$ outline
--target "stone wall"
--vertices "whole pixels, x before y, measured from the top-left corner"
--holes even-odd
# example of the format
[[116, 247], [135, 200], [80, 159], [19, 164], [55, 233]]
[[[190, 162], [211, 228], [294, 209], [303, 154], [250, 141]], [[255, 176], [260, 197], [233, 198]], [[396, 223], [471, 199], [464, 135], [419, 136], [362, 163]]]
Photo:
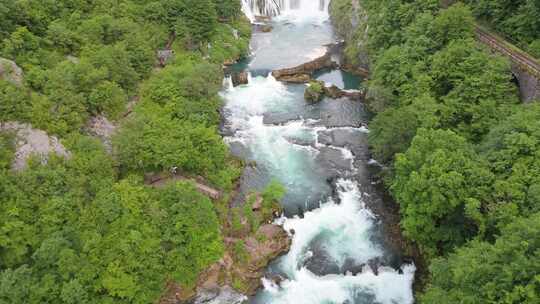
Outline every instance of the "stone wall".
[[520, 94], [521, 100], [525, 103], [529, 103], [535, 101], [540, 101], [540, 80], [535, 76], [530, 73], [517, 64], [512, 64], [512, 72], [518, 81], [519, 85]]

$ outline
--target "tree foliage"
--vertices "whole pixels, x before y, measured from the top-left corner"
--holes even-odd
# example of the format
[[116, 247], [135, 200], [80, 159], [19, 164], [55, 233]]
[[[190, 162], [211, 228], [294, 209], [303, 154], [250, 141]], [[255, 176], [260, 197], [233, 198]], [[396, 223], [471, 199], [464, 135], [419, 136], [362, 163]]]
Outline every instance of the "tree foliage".
[[540, 48], [536, 48], [540, 43], [540, 4], [538, 1], [522, 0], [515, 1], [507, 0], [468, 0], [466, 1], [471, 7], [476, 17], [480, 19], [488, 22], [498, 31], [517, 42], [521, 46], [532, 51], [533, 55], [540, 57]]
[[[23, 70], [23, 83], [17, 86], [0, 78], [0, 122], [11, 121], [27, 122], [56, 136], [70, 152], [70, 157], [62, 158], [51, 154], [45, 165], [39, 157], [31, 157], [26, 171], [14, 172], [11, 167], [18, 139], [15, 134], [0, 132], [0, 280], [0, 303], [155, 303], [171, 280], [190, 288], [204, 269], [223, 255], [223, 244], [219, 223], [213, 203], [188, 182], [173, 184], [161, 189], [145, 186], [142, 175], [151, 170], [168, 170], [174, 166], [188, 174], [205, 177], [222, 189], [229, 191], [241, 170], [233, 164], [227, 148], [218, 134], [222, 62], [247, 54], [250, 26], [240, 16], [237, 1], [131, 0], [66, 0], [35, 0], [17, 1], [9, 0], [0, 2], [0, 57], [12, 60]], [[113, 155], [109, 155], [99, 141], [83, 134], [90, 117], [104, 115], [118, 126]], [[167, 45], [174, 54], [166, 69], [156, 65], [156, 52]], [[131, 115], [126, 118], [128, 100], [139, 101]], [[182, 31], [174, 32], [177, 25], [183, 25]]]
[[407, 236], [417, 241], [429, 252], [437, 252], [437, 249], [450, 249], [473, 237], [482, 226], [480, 211], [482, 204], [489, 197], [489, 187], [493, 179], [492, 175], [476, 154], [465, 139], [450, 131], [420, 129], [406, 153], [398, 155], [395, 164], [395, 175], [391, 187], [393, 193], [400, 204], [403, 216], [402, 225]]
[[[0, 226], [0, 243], [1, 249], [0, 300], [15, 303], [145, 303], [153, 302], [159, 297], [166, 280], [172, 278], [184, 284], [193, 284], [198, 273], [221, 256], [223, 248], [217, 216], [209, 199], [199, 194], [190, 183], [173, 184], [162, 190], [155, 190], [145, 187], [134, 176], [115, 183], [111, 160], [93, 140], [75, 139], [71, 147], [74, 152], [73, 158], [68, 161], [57, 159], [45, 166], [37, 164], [20, 174], [4, 172], [1, 192], [3, 199], [0, 214], [4, 220]], [[32, 192], [22, 191], [26, 187], [32, 187]]]
[[367, 44], [372, 66], [372, 73], [367, 85], [369, 106], [376, 114], [370, 126], [369, 140], [375, 157], [388, 165], [386, 180], [401, 210], [401, 224], [406, 236], [417, 243], [431, 262], [432, 282], [421, 299], [421, 303], [538, 303], [537, 230], [539, 205], [538, 120], [538, 105], [519, 105], [516, 87], [512, 82], [509, 62], [482, 49], [473, 39], [473, 17], [486, 19], [501, 31], [527, 44], [534, 44], [537, 39], [534, 30], [538, 19], [533, 1], [466, 1], [472, 8], [458, 2], [446, 8], [440, 8], [437, 1], [366, 1], [361, 4], [367, 19], [367, 40], [353, 45]]
[[500, 236], [493, 244], [480, 241], [474, 241], [459, 249], [448, 257], [435, 260], [431, 265], [432, 281], [420, 299], [420, 303], [429, 304], [471, 303], [480, 304], [488, 303], [527, 304], [537, 303], [540, 298], [540, 284], [538, 276], [540, 269], [538, 261], [540, 254], [540, 214], [536, 213], [527, 218], [518, 219], [503, 230]]

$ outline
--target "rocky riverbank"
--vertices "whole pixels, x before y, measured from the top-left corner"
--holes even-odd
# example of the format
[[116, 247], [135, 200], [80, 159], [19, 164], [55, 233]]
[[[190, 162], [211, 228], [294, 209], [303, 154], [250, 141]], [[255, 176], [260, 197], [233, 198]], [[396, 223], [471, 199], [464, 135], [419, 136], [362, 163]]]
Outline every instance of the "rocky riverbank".
[[[246, 295], [254, 295], [262, 285], [262, 279], [265, 274], [265, 270], [270, 262], [288, 251], [291, 245], [291, 239], [289, 235], [281, 226], [272, 224], [274, 216], [281, 212], [278, 202], [265, 203], [261, 195], [254, 193], [246, 199], [242, 213], [236, 212], [240, 210], [231, 208], [226, 220], [222, 227], [224, 238], [225, 252], [221, 259], [206, 269], [199, 277], [195, 286], [188, 287], [169, 282], [166, 291], [160, 300], [159, 304], [198, 303], [236, 303], [243, 300]], [[233, 203], [231, 199], [229, 206]]]
[[335, 31], [345, 42], [344, 50], [341, 55], [342, 69], [352, 73], [356, 73], [362, 76], [367, 76], [370, 66], [370, 58], [367, 46], [368, 33], [367, 20], [367, 13], [361, 4], [361, 0], [335, 0], [331, 2], [329, 13], [331, 21]]

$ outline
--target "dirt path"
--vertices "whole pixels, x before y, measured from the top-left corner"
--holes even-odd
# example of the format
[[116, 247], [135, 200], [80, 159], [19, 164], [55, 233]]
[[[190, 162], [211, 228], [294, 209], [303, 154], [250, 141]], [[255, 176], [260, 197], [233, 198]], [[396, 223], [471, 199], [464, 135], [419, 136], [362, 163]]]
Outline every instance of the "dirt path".
[[193, 178], [188, 178], [184, 176], [176, 174], [175, 175], [167, 174], [159, 174], [161, 175], [156, 175], [146, 178], [146, 184], [154, 187], [159, 188], [163, 187], [172, 181], [189, 181], [193, 182], [197, 190], [201, 193], [211, 198], [212, 199], [216, 200], [220, 199], [222, 195], [221, 191], [206, 185], [198, 181]]

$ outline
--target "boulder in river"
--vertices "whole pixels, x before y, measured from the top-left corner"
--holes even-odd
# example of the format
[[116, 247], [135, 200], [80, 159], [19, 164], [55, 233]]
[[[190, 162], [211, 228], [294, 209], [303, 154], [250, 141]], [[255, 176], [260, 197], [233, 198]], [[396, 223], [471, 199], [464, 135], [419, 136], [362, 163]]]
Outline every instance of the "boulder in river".
[[304, 96], [307, 101], [316, 102], [321, 101], [322, 97], [326, 96], [333, 99], [337, 99], [345, 97], [354, 100], [360, 100], [364, 98], [364, 91], [358, 90], [344, 90], [334, 85], [327, 86], [325, 82], [318, 80], [310, 81], [309, 85], [306, 89]]
[[248, 84], [248, 73], [245, 71], [241, 71], [243, 72], [235, 72], [231, 75], [233, 86], [236, 87], [236, 86]]
[[274, 28], [270, 25], [265, 25], [261, 27], [261, 31], [265, 33], [271, 32], [273, 29]]

